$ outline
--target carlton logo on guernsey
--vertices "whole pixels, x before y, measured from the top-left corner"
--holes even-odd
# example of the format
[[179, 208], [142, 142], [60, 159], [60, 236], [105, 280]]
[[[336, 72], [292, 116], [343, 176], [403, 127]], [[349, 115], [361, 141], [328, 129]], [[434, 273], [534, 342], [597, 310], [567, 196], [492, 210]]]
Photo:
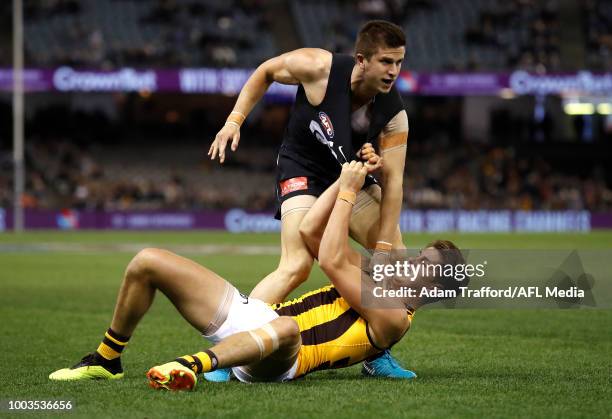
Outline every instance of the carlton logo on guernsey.
[[328, 137], [328, 138], [332, 139], [334, 136], [334, 130], [333, 125], [330, 118], [329, 117], [325, 112], [319, 112], [318, 116], [323, 126]]

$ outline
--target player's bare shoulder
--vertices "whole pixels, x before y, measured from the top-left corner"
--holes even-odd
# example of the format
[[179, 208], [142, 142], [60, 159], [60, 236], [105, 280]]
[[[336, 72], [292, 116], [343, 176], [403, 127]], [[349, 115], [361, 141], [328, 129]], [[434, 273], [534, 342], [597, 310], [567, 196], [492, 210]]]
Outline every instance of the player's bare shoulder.
[[267, 67], [266, 75], [267, 73], [269, 80], [285, 84], [301, 84], [304, 88], [308, 99], [311, 104], [316, 106], [321, 103], [325, 94], [327, 83], [331, 68], [332, 60], [332, 53], [323, 49], [313, 48], [303, 48], [285, 53], [264, 63]]
[[287, 67], [299, 79], [302, 84], [309, 83], [315, 83], [323, 79], [327, 80], [330, 72], [332, 60], [332, 53], [323, 49], [315, 48], [301, 48], [288, 53], [285, 59]]
[[323, 49], [311, 48], [304, 48], [295, 51], [288, 59], [288, 66], [300, 81], [305, 91], [307, 99], [311, 105], [316, 106], [322, 102], [326, 91], [332, 63], [332, 53]]
[[306, 84], [315, 83], [320, 80], [328, 77], [331, 68], [332, 54], [326, 50], [313, 48], [302, 48], [285, 53], [270, 59], [263, 63], [260, 67], [263, 67], [268, 82], [276, 82], [284, 84]]

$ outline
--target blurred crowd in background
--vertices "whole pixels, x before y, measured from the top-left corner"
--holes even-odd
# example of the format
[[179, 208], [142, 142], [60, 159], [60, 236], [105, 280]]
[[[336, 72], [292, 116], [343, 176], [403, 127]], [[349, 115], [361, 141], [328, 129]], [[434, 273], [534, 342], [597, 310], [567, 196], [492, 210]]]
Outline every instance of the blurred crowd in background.
[[[388, 19], [404, 27], [408, 41], [404, 70], [482, 70], [505, 71], [519, 68], [537, 72], [612, 69], [612, 2], [601, 0], [452, 0], [206, 0], [24, 0], [26, 65], [32, 67], [53, 67], [65, 65], [104, 69], [126, 66], [156, 67], [252, 67], [283, 51], [306, 46], [350, 53], [360, 24], [369, 19]], [[205, 153], [226, 112], [220, 107], [200, 111], [192, 118], [199, 122], [197, 129], [176, 134], [177, 111], [160, 116], [160, 128], [141, 133], [131, 111], [118, 107], [119, 127], [86, 111], [47, 118], [55, 121], [54, 127], [40, 121], [36, 112], [28, 117], [26, 149], [27, 179], [24, 206], [31, 208], [130, 209], [191, 209], [240, 207], [255, 210], [273, 210], [275, 201], [275, 158], [290, 105], [282, 105], [282, 118], [270, 118], [266, 126], [248, 121], [239, 151], [222, 167], [206, 159]], [[406, 208], [493, 209], [582, 209], [612, 212], [610, 170], [596, 153], [574, 164], [571, 150], [552, 160], [529, 149], [534, 136], [533, 122], [516, 120], [503, 113], [494, 121], [489, 140], [477, 141], [461, 136], [461, 110], [441, 121], [446, 112], [442, 99], [439, 105], [424, 107], [418, 101], [409, 112], [411, 130], [404, 184], [404, 199]], [[0, 207], [12, 207], [12, 174], [10, 98], [0, 96]], [[0, 65], [10, 65], [10, 30], [0, 31]], [[567, 141], [552, 136], [551, 121], [543, 118], [537, 141]], [[10, 2], [0, 2], [0, 26], [10, 28]], [[578, 131], [591, 132], [592, 121], [578, 118], [574, 120]], [[150, 131], [161, 132], [164, 138], [149, 142]], [[115, 94], [132, 102], [138, 94]], [[143, 110], [150, 120], [158, 117], [148, 107]], [[589, 145], [577, 146], [582, 153]]]
[[[192, 0], [152, 0], [148, 1], [132, 0], [24, 0], [26, 60], [32, 66], [53, 66], [58, 64], [102, 68], [115, 68], [121, 66], [213, 66], [218, 67], [251, 66], [276, 53], [273, 37], [268, 29], [266, 8], [261, 6], [267, 2], [260, 0], [209, 0], [205, 2]], [[0, 7], [9, 10], [9, 1]]]
[[[28, 208], [68, 208], [98, 210], [132, 210], [161, 209], [184, 210], [238, 207], [258, 211], [275, 209], [275, 177], [273, 171], [258, 172], [244, 168], [216, 167], [216, 163], [206, 162], [204, 155], [206, 144], [201, 147], [187, 146], [184, 151], [185, 155], [201, 154], [201, 163], [188, 167], [176, 160], [171, 168], [161, 168], [150, 161], [138, 169], [127, 172], [115, 163], [101, 164], [91, 152], [79, 148], [69, 141], [40, 143], [28, 148], [28, 175], [24, 206]], [[513, 148], [473, 146], [466, 145], [459, 147], [410, 147], [404, 183], [404, 206], [408, 208], [431, 209], [462, 209], [571, 210], [612, 211], [612, 189], [606, 185], [602, 168], [595, 168], [592, 175], [588, 178], [556, 172], [542, 159], [519, 158]], [[10, 174], [4, 173], [0, 178], [0, 206], [9, 207], [12, 203]], [[251, 150], [245, 146], [239, 153], [250, 154]]]
[[[351, 52], [356, 33], [363, 22], [369, 19], [386, 19], [399, 24], [407, 32], [408, 46], [407, 65], [416, 70], [458, 69], [463, 70], [499, 70], [520, 68], [540, 72], [584, 68], [607, 70], [611, 68], [612, 30], [612, 3], [606, 0], [454, 0], [450, 2], [439, 0], [239, 0], [103, 0], [25, 0], [25, 31], [27, 62], [33, 66], [53, 66], [59, 64], [107, 68], [130, 65], [163, 67], [184, 66], [251, 67], [280, 52], [302, 46], [327, 48], [334, 51]], [[0, 63], [9, 61], [10, 38], [0, 38]], [[0, 3], [0, 21], [10, 24], [10, 1]]]
[[[224, 166], [205, 156], [215, 131], [223, 120], [203, 130], [194, 139], [194, 133], [179, 134], [171, 141], [150, 137], [145, 141], [133, 141], [123, 138], [100, 140], [99, 136], [111, 138], [124, 129], [107, 127], [111, 123], [102, 118], [95, 123], [95, 116], [77, 113], [63, 117], [39, 118], [30, 124], [36, 126], [26, 148], [27, 178], [24, 205], [29, 208], [72, 208], [96, 210], [161, 209], [183, 210], [239, 207], [252, 210], [273, 210], [275, 203], [275, 160], [281, 138], [278, 132], [247, 124], [242, 131], [241, 145], [236, 153], [230, 153]], [[574, 151], [560, 152], [561, 158], [552, 159], [540, 153], [547, 144], [525, 143], [515, 145], [499, 143], [481, 143], [458, 138], [452, 117], [445, 123], [438, 113], [431, 118], [417, 115], [411, 120], [413, 129], [408, 147], [404, 184], [404, 207], [409, 208], [432, 209], [469, 209], [572, 210], [612, 211], [612, 190], [605, 156], [579, 161]], [[0, 143], [0, 207], [10, 207], [12, 203], [12, 156], [7, 141]], [[548, 143], [549, 148], [559, 149], [560, 144]], [[55, 120], [55, 126], [49, 126], [49, 120]], [[144, 139], [147, 134], [135, 135]]]

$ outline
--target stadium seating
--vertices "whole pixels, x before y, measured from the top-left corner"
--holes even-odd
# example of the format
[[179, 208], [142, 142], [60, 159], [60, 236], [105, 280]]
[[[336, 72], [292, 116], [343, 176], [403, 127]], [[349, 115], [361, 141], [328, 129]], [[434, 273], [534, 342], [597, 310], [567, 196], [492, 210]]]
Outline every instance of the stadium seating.
[[[558, 47], [555, 35], [556, 28], [555, 7], [544, 2], [481, 0], [456, 0], [448, 2], [418, 1], [385, 2], [378, 0], [362, 0], [357, 2], [312, 0], [291, 0], [292, 10], [303, 45], [330, 49], [339, 52], [351, 52], [356, 33], [361, 24], [372, 17], [393, 20], [404, 28], [408, 39], [407, 68], [432, 71], [448, 69], [469, 70], [501, 70], [518, 67], [532, 69], [539, 63], [551, 69], [558, 69]], [[398, 3], [397, 10], [392, 10], [389, 5]]]
[[[180, 209], [241, 207], [260, 210], [274, 208], [274, 155], [279, 133], [259, 132], [261, 150], [242, 147], [222, 168], [204, 159], [204, 146], [185, 145], [175, 149], [156, 142], [145, 151], [126, 140], [109, 147], [102, 134], [86, 140], [86, 149], [75, 143], [83, 134], [83, 118], [77, 116], [70, 129], [56, 137], [40, 135], [46, 125], [34, 121], [39, 133], [28, 131], [27, 148], [28, 172], [26, 206], [41, 207]], [[195, 66], [252, 67], [277, 53], [277, 43], [267, 25], [267, 3], [255, 0], [208, 0], [205, 4], [192, 0], [48, 0], [25, 0], [27, 65], [35, 66], [78, 65], [105, 68], [127, 65], [146, 66]], [[350, 52], [360, 24], [370, 18], [385, 18], [401, 23], [408, 37], [407, 68], [426, 71], [455, 70], [563, 70], [559, 57], [559, 20], [556, 2], [528, 0], [383, 1], [379, 0], [289, 0], [299, 45]], [[435, 149], [422, 149], [411, 140], [405, 183], [405, 204], [413, 208], [445, 208], [588, 209], [598, 211], [612, 210], [612, 192], [601, 169], [583, 179], [561, 167], [551, 167], [536, 159], [516, 158], [515, 142], [506, 148], [449, 143], [453, 127], [445, 127], [446, 144]], [[612, 68], [612, 3], [601, 0], [580, 1], [588, 68], [604, 70]], [[10, 145], [10, 107], [6, 101], [0, 126], [0, 208], [13, 205]], [[413, 111], [410, 122], [421, 131], [421, 139], [430, 140], [427, 125], [441, 125], [434, 121], [419, 120]], [[9, 59], [7, 38], [0, 37], [0, 63]], [[0, 23], [9, 20], [10, 6], [0, 4]], [[202, 129], [214, 131], [220, 122]], [[494, 132], [499, 144], [504, 133]], [[433, 113], [444, 112], [437, 103]]]
[[[124, 66], [190, 66], [253, 67], [279, 52], [279, 41], [270, 29], [270, 5], [256, 0], [213, 0], [203, 3], [192, 0], [160, 0], [154, 1], [120, 0], [55, 0], [47, 2], [25, 1], [25, 32], [27, 64], [40, 66], [75, 65], [108, 68]], [[358, 28], [365, 21], [372, 18], [390, 19], [400, 24], [406, 32], [408, 40], [407, 68], [424, 71], [451, 69], [462, 70], [503, 70], [513, 68], [559, 70], [570, 64], [561, 62], [559, 51], [558, 21], [556, 2], [527, 0], [458, 0], [446, 3], [432, 0], [406, 1], [360, 0], [356, 2], [340, 0], [290, 0], [289, 5], [298, 37], [292, 45], [320, 47], [340, 52], [351, 52]], [[585, 27], [588, 56], [585, 63], [596, 68], [606, 68], [609, 55], [612, 7], [608, 2], [591, 0], [583, 3], [583, 20], [575, 22]], [[0, 62], [9, 64], [7, 40], [0, 39]], [[10, 11], [6, 7], [0, 10], [4, 14]]]
[[587, 64], [589, 68], [605, 71], [610, 71], [612, 68], [612, 3], [606, 1], [592, 0], [582, 2], [583, 8], [583, 25], [585, 33], [585, 49], [587, 56]]
[[53, 66], [66, 64], [97, 67], [140, 66], [194, 66], [253, 67], [276, 52], [273, 39], [262, 23], [264, 17], [260, 9], [253, 7], [247, 9], [248, 1], [219, 0], [207, 1], [205, 6], [200, 3], [186, 0], [148, 2], [132, 0], [71, 0], [75, 7], [48, 10], [43, 8], [42, 3], [30, 2], [26, 5], [25, 18], [25, 37], [29, 65]]
[[[254, 210], [270, 210], [274, 208], [274, 171], [252, 165], [259, 160], [274, 161], [273, 149], [243, 148], [222, 167], [205, 159], [203, 147], [188, 145], [179, 147], [161, 146], [146, 148], [125, 145], [109, 147], [95, 146], [87, 151], [66, 141], [54, 142], [48, 140], [28, 146], [28, 173], [26, 206], [42, 208], [71, 207], [85, 209], [194, 209], [239, 207]], [[612, 211], [612, 189], [607, 186], [602, 169], [587, 179], [553, 169], [542, 159], [517, 156], [513, 148], [467, 145], [437, 146], [435, 152], [427, 148], [411, 147], [404, 183], [404, 199], [406, 208], [435, 209], [577, 209]], [[0, 207], [12, 206], [10, 163], [10, 155], [5, 153], [0, 160]]]

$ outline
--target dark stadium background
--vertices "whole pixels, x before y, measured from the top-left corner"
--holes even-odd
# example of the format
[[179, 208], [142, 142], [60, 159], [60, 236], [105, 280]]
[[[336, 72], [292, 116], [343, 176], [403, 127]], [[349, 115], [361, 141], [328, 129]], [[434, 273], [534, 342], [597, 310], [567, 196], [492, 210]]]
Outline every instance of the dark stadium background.
[[[25, 68], [25, 173], [23, 197], [26, 232], [12, 233], [14, 207], [13, 105], [12, 86], [13, 1], [0, 2], [0, 317], [2, 321], [0, 348], [0, 416], [7, 412], [7, 401], [72, 401], [72, 412], [35, 412], [39, 416], [135, 418], [196, 417], [272, 418], [443, 417], [611, 418], [612, 339], [610, 335], [612, 210], [612, 0], [22, 0]], [[233, 106], [238, 91], [251, 70], [268, 57], [303, 46], [350, 52], [360, 23], [377, 17], [401, 24], [407, 35], [406, 59], [397, 86], [402, 91], [410, 122], [401, 225], [407, 247], [416, 250], [439, 238], [453, 240], [470, 259], [487, 252], [503, 260], [491, 278], [470, 281], [470, 288], [531, 280], [524, 272], [538, 272], [537, 281], [565, 280], [588, 290], [588, 299], [545, 300], [529, 309], [511, 300], [483, 300], [498, 308], [477, 309], [448, 305], [419, 310], [408, 335], [392, 349], [401, 365], [418, 373], [417, 380], [367, 379], [360, 374], [361, 366], [317, 372], [290, 383], [209, 383], [200, 379], [193, 393], [161, 393], [147, 388], [145, 372], [156, 365], [208, 346], [197, 331], [189, 327], [163, 295], [158, 296], [121, 357], [126, 374], [123, 380], [56, 383], [47, 378], [52, 371], [72, 365], [97, 346], [109, 322], [125, 267], [136, 252], [150, 246], [165, 248], [197, 261], [230, 281], [245, 295], [278, 265], [280, 250], [279, 222], [273, 219], [275, 158], [291, 108], [291, 90], [277, 86], [247, 118], [238, 152], [231, 153], [223, 166], [206, 158], [206, 151]], [[309, 278], [290, 297], [330, 284], [316, 263]]]
[[[522, 69], [534, 75], [574, 74], [586, 70], [599, 75], [611, 69], [612, 5], [605, 1], [460, 0], [449, 2], [430, 0], [293, 1], [93, 0], [24, 0], [25, 68], [53, 70], [67, 66], [74, 70], [119, 71], [126, 68], [178, 71], [182, 69], [252, 69], [267, 58], [298, 47], [320, 47], [349, 54], [358, 28], [367, 19], [379, 18], [394, 21], [406, 30], [408, 41], [403, 69], [405, 76], [497, 73], [506, 75]], [[240, 149], [222, 166], [205, 158], [208, 147], [233, 105], [235, 94], [185, 94], [178, 92], [124, 91], [99, 92], [59, 91], [57, 86], [33, 88], [25, 97], [26, 183], [22, 201], [27, 214], [50, 212], [41, 225], [32, 219], [31, 226], [51, 226], [67, 214], [63, 227], [88, 226], [78, 211], [200, 211], [236, 208], [268, 214], [274, 208], [274, 159], [291, 107], [291, 95], [270, 95], [252, 112], [243, 128]], [[411, 125], [405, 177], [404, 209], [421, 210], [463, 210], [574, 211], [566, 224], [537, 224], [531, 229], [586, 229], [612, 225], [602, 214], [612, 212], [612, 173], [609, 162], [612, 155], [612, 83], [597, 92], [561, 88], [550, 94], [518, 94], [507, 88], [486, 95], [460, 88], [453, 94], [433, 94], [414, 91], [403, 94]], [[5, 208], [4, 227], [9, 228], [13, 205], [11, 87], [7, 72], [11, 65], [11, 2], [1, 2], [0, 65], [5, 68], [0, 101], [0, 208]], [[572, 101], [588, 105], [581, 107], [570, 109]], [[417, 229], [432, 229], [425, 224]]]

